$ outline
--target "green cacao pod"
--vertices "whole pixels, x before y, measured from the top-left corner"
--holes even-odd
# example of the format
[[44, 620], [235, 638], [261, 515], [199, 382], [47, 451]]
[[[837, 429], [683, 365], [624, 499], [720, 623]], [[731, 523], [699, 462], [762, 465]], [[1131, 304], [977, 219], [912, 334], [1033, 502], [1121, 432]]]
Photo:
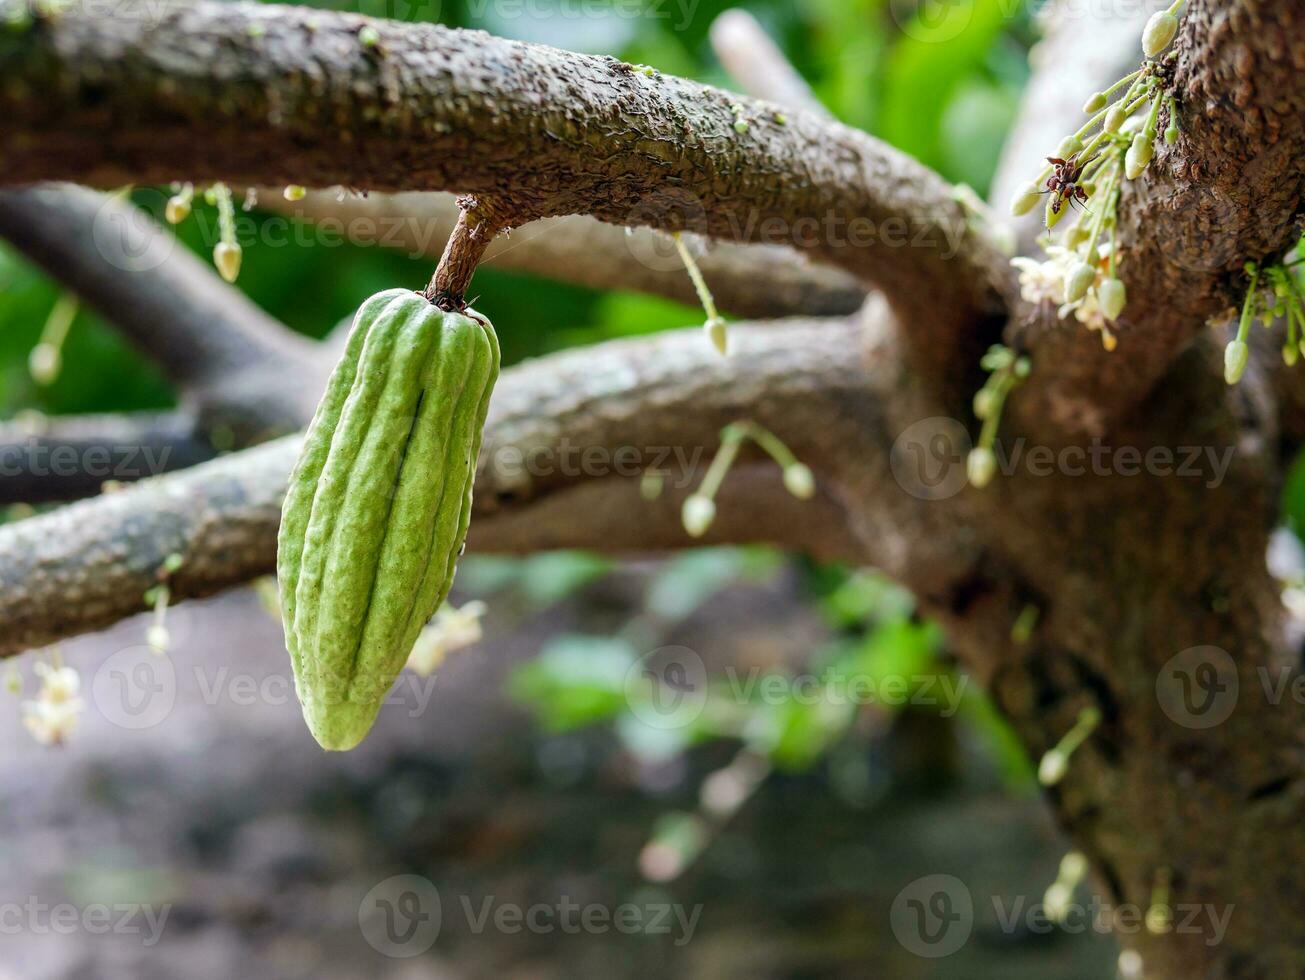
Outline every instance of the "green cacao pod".
[[287, 645], [305, 718], [314, 737], [327, 750], [349, 750], [365, 737], [424, 625], [447, 596], [469, 524], [474, 473], [489, 401], [499, 367], [499, 347], [491, 325], [477, 316], [443, 312], [417, 293], [396, 288], [370, 297], [358, 310], [343, 357], [332, 374], [290, 478], [278, 539], [278, 584]]

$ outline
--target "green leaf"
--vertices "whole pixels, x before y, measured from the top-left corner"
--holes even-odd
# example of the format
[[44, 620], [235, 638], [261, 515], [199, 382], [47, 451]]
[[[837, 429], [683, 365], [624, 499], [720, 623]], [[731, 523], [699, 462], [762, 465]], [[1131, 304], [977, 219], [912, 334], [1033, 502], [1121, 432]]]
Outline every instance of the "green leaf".
[[546, 728], [557, 731], [574, 729], [617, 717], [627, 706], [624, 690], [626, 676], [637, 659], [634, 649], [625, 641], [615, 638], [570, 634], [553, 639], [535, 659], [514, 669], [507, 680], [507, 690], [512, 697], [531, 710]]

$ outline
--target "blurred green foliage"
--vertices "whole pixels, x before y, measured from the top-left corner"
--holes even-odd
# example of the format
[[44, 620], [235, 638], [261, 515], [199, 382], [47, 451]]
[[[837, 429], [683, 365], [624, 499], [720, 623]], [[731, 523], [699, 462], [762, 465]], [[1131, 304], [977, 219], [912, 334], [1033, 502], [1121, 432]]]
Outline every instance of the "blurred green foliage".
[[[939, 628], [918, 618], [910, 595], [876, 574], [830, 566], [805, 568], [800, 580], [828, 629], [828, 638], [808, 659], [759, 669], [730, 664], [717, 671], [704, 665], [706, 692], [680, 719], [665, 707], [667, 694], [644, 683], [645, 654], [666, 646], [675, 628], [727, 589], [772, 584], [784, 564], [766, 548], [699, 550], [667, 561], [648, 584], [643, 613], [610, 635], [564, 635], [553, 639], [535, 658], [513, 670], [508, 689], [550, 731], [567, 731], [610, 722], [628, 752], [654, 762], [712, 739], [734, 740], [779, 770], [802, 770], [824, 759], [832, 748], [851, 736], [861, 720], [882, 732], [898, 711], [920, 711], [960, 720], [986, 747], [994, 768], [1012, 787], [1031, 788], [1031, 770], [1019, 746], [984, 697], [945, 660]], [[487, 560], [469, 557], [471, 591], [488, 583], [479, 567]], [[529, 586], [528, 558], [516, 583], [499, 577], [492, 587]], [[692, 696], [695, 679], [683, 686]], [[579, 588], [581, 577], [568, 577]]]

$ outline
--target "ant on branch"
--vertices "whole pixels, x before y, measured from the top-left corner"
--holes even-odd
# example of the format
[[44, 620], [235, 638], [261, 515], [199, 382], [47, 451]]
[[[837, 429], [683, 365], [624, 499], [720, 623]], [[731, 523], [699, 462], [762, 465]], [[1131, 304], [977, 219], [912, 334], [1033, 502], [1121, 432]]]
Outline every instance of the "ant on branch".
[[1047, 157], [1047, 161], [1053, 165], [1054, 171], [1047, 179], [1045, 193], [1052, 193], [1051, 214], [1058, 214], [1066, 202], [1082, 205], [1087, 201], [1089, 194], [1078, 182], [1085, 168], [1097, 158], [1097, 155], [1079, 164], [1076, 153], [1067, 159], [1056, 157]]

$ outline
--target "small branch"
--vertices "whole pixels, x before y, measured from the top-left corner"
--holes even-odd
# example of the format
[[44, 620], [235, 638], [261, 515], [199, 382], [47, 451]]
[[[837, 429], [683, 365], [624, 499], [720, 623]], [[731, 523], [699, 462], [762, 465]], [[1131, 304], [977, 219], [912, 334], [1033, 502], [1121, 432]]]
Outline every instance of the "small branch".
[[[607, 344], [528, 362], [505, 372], [494, 398], [477, 476], [472, 548], [517, 552], [580, 544], [612, 552], [698, 544], [682, 531], [677, 503], [717, 445], [722, 424], [747, 416], [778, 433], [815, 472], [820, 493], [815, 501], [798, 501], [779, 491], [774, 464], [748, 463], [723, 490], [712, 541], [761, 541], [835, 557], [900, 561], [901, 538], [917, 533], [916, 518], [930, 506], [901, 492], [885, 466], [893, 430], [880, 414], [881, 385], [899, 383], [901, 371], [886, 361], [867, 372], [854, 354], [860, 329], [849, 322], [801, 321], [734, 330], [735, 352], [721, 360], [696, 329]], [[144, 609], [143, 595], [166, 556], [179, 552], [186, 562], [171, 580], [178, 598], [208, 595], [272, 571], [284, 483], [299, 448], [299, 436], [293, 436], [0, 528], [0, 656], [108, 625]], [[638, 499], [640, 477], [648, 468], [665, 472], [666, 496], [648, 506]], [[874, 521], [854, 523], [845, 508], [853, 503]], [[740, 505], [755, 491], [757, 504]]]
[[475, 271], [488, 246], [500, 232], [510, 226], [508, 219], [489, 201], [482, 201], [470, 195], [458, 199], [459, 217], [446, 245], [437, 268], [425, 292], [426, 298], [442, 310], [460, 312], [466, 308], [465, 295]]
[[213, 447], [197, 434], [196, 420], [190, 411], [55, 417], [29, 415], [0, 424], [0, 505], [65, 501], [98, 494], [106, 482], [130, 482], [195, 465], [214, 456]]
[[808, 85], [751, 13], [740, 8], [732, 8], [721, 13], [710, 26], [710, 39], [714, 52], [730, 76], [751, 96], [785, 106], [832, 118]]

